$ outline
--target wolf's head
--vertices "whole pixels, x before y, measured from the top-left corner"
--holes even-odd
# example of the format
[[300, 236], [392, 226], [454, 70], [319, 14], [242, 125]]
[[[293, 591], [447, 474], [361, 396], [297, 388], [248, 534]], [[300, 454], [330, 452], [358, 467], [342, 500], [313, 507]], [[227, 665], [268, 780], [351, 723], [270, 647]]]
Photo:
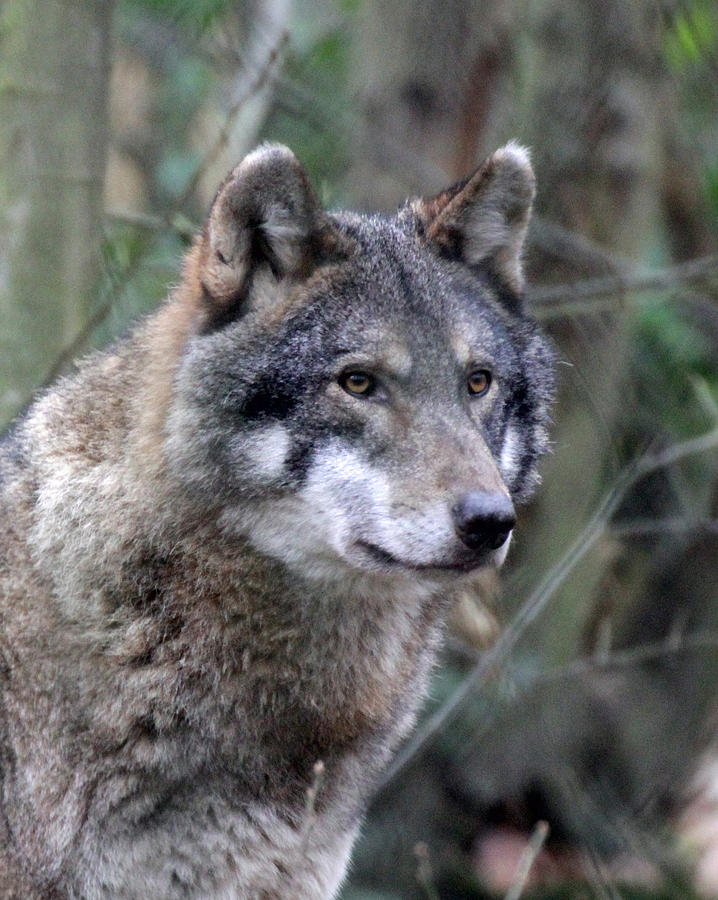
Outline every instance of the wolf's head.
[[410, 201], [393, 219], [323, 212], [299, 163], [287, 148], [267, 144], [246, 158], [221, 185], [185, 269], [184, 292], [196, 306], [195, 326], [179, 364], [167, 428], [166, 453], [178, 480], [219, 516], [225, 528], [244, 534], [255, 547], [312, 577], [345, 577], [352, 572], [413, 573], [463, 572], [503, 560], [515, 521], [514, 502], [526, 499], [537, 481], [536, 460], [544, 448], [552, 384], [550, 351], [520, 303], [523, 283], [520, 259], [534, 192], [534, 179], [526, 151], [511, 143], [488, 158], [473, 176], [431, 199]]

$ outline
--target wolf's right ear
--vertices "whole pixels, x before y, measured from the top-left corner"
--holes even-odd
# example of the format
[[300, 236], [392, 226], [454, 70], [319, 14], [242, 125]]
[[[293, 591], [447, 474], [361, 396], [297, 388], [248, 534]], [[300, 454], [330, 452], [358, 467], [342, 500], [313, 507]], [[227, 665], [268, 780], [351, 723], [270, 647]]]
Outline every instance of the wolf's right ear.
[[417, 216], [423, 237], [443, 253], [473, 266], [484, 266], [516, 295], [520, 295], [523, 288], [521, 256], [535, 191], [535, 180], [527, 150], [514, 143], [509, 143], [487, 158], [471, 177], [433, 198], [414, 201], [411, 208]]
[[340, 252], [341, 242], [338, 231], [321, 207], [301, 165], [289, 149], [281, 145], [265, 144], [247, 156], [229, 175], [219, 187], [197, 246], [194, 269], [201, 285], [207, 327], [223, 324], [242, 314], [251, 304], [253, 292], [261, 286], [272, 288], [282, 280], [306, 278], [318, 264]]

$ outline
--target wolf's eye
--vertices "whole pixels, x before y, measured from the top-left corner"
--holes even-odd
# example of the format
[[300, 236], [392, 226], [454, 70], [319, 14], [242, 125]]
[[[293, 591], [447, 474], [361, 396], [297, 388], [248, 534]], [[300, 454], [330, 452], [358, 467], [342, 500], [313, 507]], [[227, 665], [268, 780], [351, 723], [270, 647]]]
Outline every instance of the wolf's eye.
[[467, 380], [468, 389], [470, 394], [474, 396], [480, 396], [486, 394], [491, 384], [491, 373], [483, 368], [470, 373]]
[[344, 374], [339, 378], [339, 383], [342, 388], [350, 394], [365, 397], [371, 395], [375, 387], [375, 379], [369, 374], [362, 372], [349, 372]]

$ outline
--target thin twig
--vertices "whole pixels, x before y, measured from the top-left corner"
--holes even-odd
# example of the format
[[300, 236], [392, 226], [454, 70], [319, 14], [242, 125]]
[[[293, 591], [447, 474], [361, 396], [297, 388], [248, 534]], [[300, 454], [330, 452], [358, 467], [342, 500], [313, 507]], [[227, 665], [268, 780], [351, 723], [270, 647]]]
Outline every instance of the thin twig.
[[[151, 239], [127, 265], [105, 299], [66, 346], [62, 349], [40, 383], [40, 389], [47, 388], [58, 376], [69, 362], [81, 351], [93, 333], [105, 320], [112, 310], [120, 294], [140, 267], [151, 246]], [[171, 230], [187, 241], [191, 240], [196, 230], [194, 225], [180, 211], [174, 210], [163, 216], [150, 216], [145, 214], [115, 211], [108, 214], [107, 218], [114, 222], [148, 230], [153, 235]]]
[[701, 407], [718, 426], [718, 405], [705, 378], [698, 375], [691, 375], [689, 378], [698, 402]]
[[606, 873], [604, 865], [595, 852], [587, 843], [582, 849], [583, 863], [584, 861], [583, 869], [587, 879], [591, 885], [599, 900], [622, 900], [621, 896]]
[[172, 231], [185, 240], [190, 240], [197, 231], [197, 225], [184, 216], [178, 213], [163, 215], [151, 215], [135, 212], [114, 210], [106, 211], [105, 218], [109, 221], [119, 225], [125, 225], [146, 230], [152, 232], [161, 232]]
[[718, 447], [718, 427], [699, 436], [679, 442], [653, 454], [646, 454], [637, 461], [635, 481], [653, 472], [667, 467], [687, 456], [704, 452]]
[[446, 723], [465, 700], [505, 663], [513, 649], [528, 627], [545, 608], [556, 591], [570, 573], [595, 545], [603, 534], [606, 526], [632, 485], [651, 472], [676, 462], [689, 455], [718, 447], [718, 428], [704, 435], [684, 441], [658, 453], [644, 455], [626, 467], [616, 479], [612, 488], [605, 496], [579, 535], [556, 564], [547, 572], [522, 605], [511, 623], [490, 650], [486, 652], [449, 697], [418, 729], [386, 770], [378, 785], [378, 791], [385, 789], [398, 775], [418, 752]]
[[614, 651], [610, 653], [587, 656], [576, 659], [564, 665], [537, 675], [527, 686], [529, 690], [539, 685], [557, 681], [570, 680], [593, 671], [629, 668], [698, 650], [718, 649], [718, 632], [705, 631], [687, 635], [671, 636], [663, 641], [631, 647], [624, 650]]
[[635, 519], [625, 522], [613, 523], [610, 527], [610, 535], [619, 538], [662, 535], [699, 534], [718, 534], [718, 519], [707, 519], [676, 516], [668, 518], [654, 519]]
[[433, 875], [430, 862], [428, 845], [423, 842], [419, 842], [414, 847], [414, 855], [417, 861], [416, 879], [426, 895], [427, 900], [440, 900], [440, 896], [436, 887], [433, 881]]
[[527, 845], [524, 849], [519, 860], [516, 871], [509, 888], [505, 895], [504, 900], [519, 900], [528, 880], [530, 872], [549, 835], [550, 829], [548, 823], [544, 821], [537, 822]]
[[709, 276], [718, 274], [718, 254], [711, 254], [653, 272], [629, 271], [623, 270], [618, 274], [604, 277], [587, 279], [570, 284], [562, 284], [531, 288], [527, 295], [530, 302], [537, 306], [551, 306], [590, 300], [599, 297], [627, 292], [644, 292], [650, 290], [662, 290]]
[[545, 254], [549, 254], [582, 269], [597, 272], [625, 272], [630, 273], [635, 270], [635, 264], [630, 258], [619, 255], [615, 250], [609, 249], [587, 236], [573, 231], [557, 223], [534, 214], [529, 237], [529, 245], [534, 246]]
[[672, 848], [659, 833], [655, 833], [636, 824], [636, 808], [631, 808], [605, 781], [580, 779], [575, 767], [562, 767], [558, 774], [566, 799], [583, 822], [591, 823], [603, 831], [611, 834], [614, 841], [622, 846], [624, 853], [644, 860], [659, 869], [664, 870]]
[[98, 307], [71, 341], [60, 352], [40, 383], [40, 388], [45, 389], [57, 378], [64, 368], [78, 353], [85, 345], [94, 331], [102, 324], [110, 313], [121, 292], [138, 269], [150, 246], [149, 241], [138, 255], [129, 262], [122, 274], [122, 278], [113, 286], [105, 300]]
[[289, 32], [283, 28], [276, 43], [270, 47], [262, 65], [258, 67], [255, 77], [232, 105], [228, 111], [221, 130], [214, 143], [204, 155], [201, 165], [197, 167], [193, 175], [175, 204], [175, 208], [182, 208], [193, 194], [206, 170], [212, 165], [229, 141], [235, 119], [248, 100], [261, 90], [268, 80], [282, 51], [289, 39]]

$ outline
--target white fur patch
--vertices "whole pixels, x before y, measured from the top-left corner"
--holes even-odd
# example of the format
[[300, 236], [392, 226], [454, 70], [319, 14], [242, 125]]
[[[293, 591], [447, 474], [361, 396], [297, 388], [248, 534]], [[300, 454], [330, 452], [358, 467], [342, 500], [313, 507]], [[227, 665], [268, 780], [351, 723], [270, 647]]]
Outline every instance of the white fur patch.
[[268, 239], [273, 250], [285, 270], [293, 269], [297, 263], [299, 255], [299, 249], [305, 234], [305, 229], [292, 219], [289, 211], [273, 203], [266, 212], [266, 220], [261, 226]]
[[413, 361], [411, 353], [408, 347], [403, 343], [397, 340], [387, 345], [384, 352], [389, 370], [400, 377], [408, 378], [411, 373], [413, 365]]
[[495, 151], [494, 158], [511, 159], [515, 166], [526, 171], [531, 171], [531, 165], [530, 150], [514, 140], [510, 140], [507, 144]]
[[[413, 592], [430, 586], [447, 565], [447, 577], [457, 577], [450, 570], [451, 562], [461, 550], [451, 514], [451, 495], [424, 493], [415, 497], [407, 492], [416, 486], [412, 480], [393, 481], [390, 474], [371, 464], [362, 452], [333, 441], [318, 451], [309, 470], [304, 486], [296, 493], [259, 501], [251, 506], [227, 510], [222, 517], [223, 527], [245, 534], [257, 550], [281, 561], [305, 577], [333, 581], [355, 577], [385, 577], [386, 569], [372, 558], [372, 552], [384, 552], [406, 566], [392, 571], [392, 577], [411, 581]], [[284, 440], [280, 432], [268, 429], [265, 439], [269, 447], [277, 441], [275, 464], [281, 463]], [[508, 542], [485, 560], [485, 564], [501, 565], [508, 549]], [[262, 460], [261, 439], [257, 444], [257, 463]], [[267, 472], [274, 470], [267, 458]]]
[[285, 427], [278, 423], [273, 423], [256, 431], [247, 443], [246, 454], [255, 474], [260, 478], [269, 481], [275, 479], [282, 473], [291, 445], [291, 436]]
[[520, 465], [520, 446], [516, 431], [510, 424], [506, 430], [502, 447], [499, 464], [501, 473], [505, 482], [509, 483], [517, 473]]
[[366, 462], [361, 453], [347, 448], [335, 449], [330, 446], [325, 454], [320, 455], [312, 468], [308, 481], [303, 493], [312, 505], [318, 506], [330, 513], [335, 525], [331, 539], [332, 547], [343, 555], [352, 541], [356, 539], [357, 523], [374, 519], [390, 506], [390, 490], [388, 480], [384, 474]]
[[256, 548], [289, 564], [309, 565], [326, 575], [346, 556], [356, 536], [357, 524], [374, 516], [374, 507], [388, 504], [388, 488], [381, 474], [368, 465], [356, 451], [330, 444], [315, 458], [305, 485], [296, 495], [260, 504], [252, 515], [248, 535]]

